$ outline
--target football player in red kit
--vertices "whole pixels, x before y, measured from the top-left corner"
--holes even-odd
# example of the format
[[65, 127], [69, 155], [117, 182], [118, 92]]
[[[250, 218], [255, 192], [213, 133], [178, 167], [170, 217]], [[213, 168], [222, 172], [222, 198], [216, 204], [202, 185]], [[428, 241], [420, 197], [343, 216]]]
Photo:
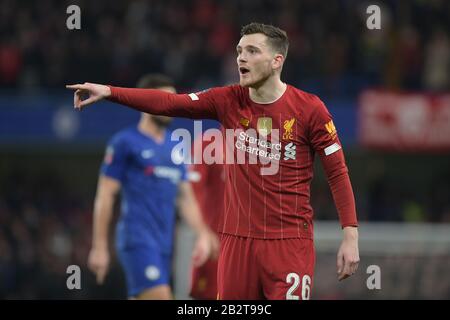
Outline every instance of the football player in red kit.
[[223, 299], [310, 299], [315, 259], [313, 241], [313, 211], [310, 204], [310, 184], [313, 177], [313, 164], [315, 154], [319, 156], [331, 189], [343, 232], [343, 239], [337, 254], [337, 276], [340, 281], [355, 273], [359, 263], [358, 228], [354, 197], [341, 144], [331, 116], [323, 102], [316, 96], [296, 88], [281, 81], [281, 73], [288, 51], [288, 39], [286, 33], [277, 27], [256, 23], [252, 23], [242, 28], [240, 41], [237, 46], [237, 66], [240, 77], [240, 84], [214, 88], [195, 94], [171, 94], [157, 90], [124, 88], [88, 83], [66, 86], [75, 90], [74, 99], [75, 108], [80, 109], [103, 98], [152, 114], [198, 119], [207, 118], [221, 121], [226, 145], [224, 210], [219, 229], [221, 239], [218, 272], [218, 298]]

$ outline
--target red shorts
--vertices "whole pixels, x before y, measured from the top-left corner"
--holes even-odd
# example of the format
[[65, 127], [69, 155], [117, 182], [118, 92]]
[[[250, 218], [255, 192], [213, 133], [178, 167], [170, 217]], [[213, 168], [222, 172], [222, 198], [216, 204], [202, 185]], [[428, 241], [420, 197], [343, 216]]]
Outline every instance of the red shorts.
[[221, 238], [221, 246], [218, 269], [218, 299], [231, 300], [242, 300], [249, 299], [258, 300], [262, 299], [279, 300], [309, 300], [311, 293], [315, 260], [313, 240], [300, 238], [267, 240], [241, 237], [224, 234]]
[[194, 267], [192, 271], [192, 281], [190, 295], [192, 298], [202, 300], [213, 300], [217, 299], [217, 270], [218, 260], [208, 260], [205, 264], [199, 267]]

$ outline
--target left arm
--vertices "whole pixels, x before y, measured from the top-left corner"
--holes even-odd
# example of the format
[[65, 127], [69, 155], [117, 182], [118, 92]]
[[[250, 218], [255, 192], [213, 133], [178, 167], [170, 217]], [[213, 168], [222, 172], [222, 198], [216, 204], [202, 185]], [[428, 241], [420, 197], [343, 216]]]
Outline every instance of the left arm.
[[359, 261], [358, 236], [358, 224], [356, 214], [355, 202], [352, 188], [342, 149], [329, 156], [321, 153], [321, 159], [328, 181], [338, 213], [343, 232], [343, 239], [337, 255], [338, 281], [342, 280], [347, 278], [355, 273], [358, 267]]
[[350, 276], [356, 272], [359, 262], [358, 235], [356, 209], [354, 195], [341, 145], [330, 114], [324, 104], [317, 97], [313, 102], [314, 108], [311, 114], [310, 123], [310, 140], [313, 148], [319, 154], [333, 197], [343, 231], [343, 239], [337, 255], [337, 266], [338, 280], [342, 280]]
[[203, 219], [198, 205], [193, 193], [192, 188], [189, 182], [184, 181], [180, 183], [180, 192], [178, 200], [178, 207], [184, 219], [194, 231], [196, 233], [197, 237], [196, 243], [193, 254], [193, 261], [196, 266], [202, 265], [211, 255], [213, 256], [217, 255], [218, 246], [218, 242], [217, 238], [207, 225], [205, 223]]

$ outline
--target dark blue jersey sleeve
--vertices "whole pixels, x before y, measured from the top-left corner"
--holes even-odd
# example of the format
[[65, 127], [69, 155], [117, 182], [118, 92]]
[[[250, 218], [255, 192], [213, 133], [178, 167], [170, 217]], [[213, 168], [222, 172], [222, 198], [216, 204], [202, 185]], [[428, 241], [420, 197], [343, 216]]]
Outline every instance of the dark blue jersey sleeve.
[[103, 162], [101, 168], [101, 173], [107, 176], [115, 179], [121, 182], [124, 180], [127, 163], [128, 153], [128, 148], [123, 136], [118, 135], [112, 138], [108, 144], [105, 154]]

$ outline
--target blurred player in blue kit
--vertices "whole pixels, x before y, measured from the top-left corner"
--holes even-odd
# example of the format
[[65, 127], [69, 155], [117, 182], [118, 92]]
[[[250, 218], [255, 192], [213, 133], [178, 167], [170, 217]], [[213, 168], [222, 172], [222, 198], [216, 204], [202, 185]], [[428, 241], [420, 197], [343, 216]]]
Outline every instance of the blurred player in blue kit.
[[[88, 266], [95, 274], [99, 284], [103, 283], [110, 264], [110, 254], [108, 244], [109, 227], [113, 213], [114, 202], [120, 190], [122, 196], [121, 215], [116, 227], [116, 249], [126, 277], [128, 297], [138, 299], [172, 299], [170, 283], [176, 214], [175, 207], [176, 203], [182, 216], [195, 231], [197, 238], [192, 257], [194, 265], [201, 266], [209, 257], [217, 254], [219, 240], [204, 222], [187, 178], [186, 167], [182, 164], [175, 164], [171, 151], [177, 142], [170, 139], [171, 134], [167, 129], [172, 119], [165, 116], [157, 116], [143, 113], [138, 125], [119, 131], [109, 142], [99, 176], [94, 208], [92, 247], [88, 259]], [[142, 77], [137, 87], [158, 89], [175, 94], [174, 82], [162, 75], [153, 74]]]

